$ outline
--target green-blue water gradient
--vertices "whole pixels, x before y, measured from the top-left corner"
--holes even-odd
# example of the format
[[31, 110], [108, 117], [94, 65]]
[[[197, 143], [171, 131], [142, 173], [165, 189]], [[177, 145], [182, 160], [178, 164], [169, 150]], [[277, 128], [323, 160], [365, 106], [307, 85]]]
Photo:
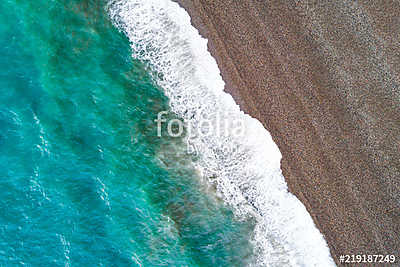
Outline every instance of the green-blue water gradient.
[[58, 0], [2, 0], [0, 4], [0, 256], [0, 266], [242, 266], [252, 253], [249, 241], [252, 229], [251, 223], [236, 221], [231, 211], [204, 189], [190, 164], [190, 158], [179, 150], [183, 140], [157, 137], [155, 120], [158, 112], [168, 109], [168, 101], [161, 89], [156, 87], [144, 65], [131, 59], [128, 40], [114, 28], [108, 18], [103, 1]]

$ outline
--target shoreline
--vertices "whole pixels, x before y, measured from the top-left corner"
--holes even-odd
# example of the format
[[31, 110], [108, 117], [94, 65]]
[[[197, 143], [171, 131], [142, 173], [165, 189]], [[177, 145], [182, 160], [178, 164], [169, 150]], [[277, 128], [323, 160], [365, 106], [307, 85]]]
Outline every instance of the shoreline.
[[[281, 154], [270, 134], [258, 120], [242, 112], [232, 96], [224, 92], [225, 83], [222, 79], [217, 63], [208, 50], [207, 40], [200, 36], [199, 31], [192, 26], [189, 14], [175, 2], [154, 0], [134, 0], [118, 2], [110, 7], [109, 13], [114, 25], [127, 36], [131, 44], [132, 57], [146, 62], [153, 72], [163, 73], [162, 77], [154, 77], [154, 81], [168, 98], [171, 111], [184, 120], [188, 127], [195, 129], [199, 135], [195, 134], [186, 144], [196, 148], [196, 153], [200, 155], [192, 164], [200, 173], [199, 179], [205, 179], [215, 188], [217, 193], [238, 220], [251, 220], [252, 234], [244, 236], [251, 242], [254, 254], [245, 261], [256, 266], [274, 266], [284, 264], [292, 266], [335, 266], [327, 244], [305, 207], [294, 195], [289, 192], [280, 166]], [[204, 133], [204, 119], [209, 120], [209, 125], [223, 131], [218, 135]], [[245, 132], [238, 133], [234, 128], [224, 127], [225, 122], [239, 120], [242, 128]]]
[[179, 4], [191, 15], [192, 23], [208, 41], [208, 48], [217, 62], [226, 85], [225, 91], [232, 95], [243, 111], [260, 121], [271, 134], [282, 154], [281, 169], [291, 192], [304, 204], [327, 242], [334, 260], [340, 266], [339, 256], [343, 254], [396, 254], [400, 249], [400, 184], [399, 157], [400, 131], [400, 90], [400, 58], [395, 36], [400, 32], [389, 31], [392, 20], [400, 11], [399, 5], [379, 8], [364, 2], [359, 5], [348, 6], [340, 2], [317, 6], [295, 3], [283, 4], [277, 1], [274, 5], [256, 2], [248, 3], [232, 1], [177, 0]]

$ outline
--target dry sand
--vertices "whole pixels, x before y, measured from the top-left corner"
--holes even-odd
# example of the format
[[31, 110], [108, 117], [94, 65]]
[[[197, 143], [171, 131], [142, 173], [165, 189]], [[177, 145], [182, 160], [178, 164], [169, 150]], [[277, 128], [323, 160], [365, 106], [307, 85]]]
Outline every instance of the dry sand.
[[226, 91], [231, 94], [244, 111], [261, 121], [270, 132], [283, 154], [282, 169], [290, 190], [302, 201], [312, 216], [315, 223], [325, 237], [336, 263], [340, 254], [395, 254], [400, 266], [400, 49], [400, 1], [299, 1], [289, 0], [273, 1], [251, 0], [177, 0], [190, 14], [194, 25], [209, 42], [209, 49], [217, 61], [226, 84]]

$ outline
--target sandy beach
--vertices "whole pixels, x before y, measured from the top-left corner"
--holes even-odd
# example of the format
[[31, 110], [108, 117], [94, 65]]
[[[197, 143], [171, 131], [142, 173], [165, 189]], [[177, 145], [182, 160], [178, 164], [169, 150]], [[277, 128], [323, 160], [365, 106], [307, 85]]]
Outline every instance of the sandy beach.
[[178, 0], [180, 4], [190, 13], [193, 24], [208, 41], [209, 50], [216, 59], [226, 85], [225, 90], [230, 93], [245, 112], [258, 119], [271, 134], [283, 155], [281, 166], [290, 191], [302, 201], [325, 238], [335, 261], [340, 266], [339, 256], [345, 254], [394, 254], [400, 263], [400, 28], [400, 3], [395, 1], [246, 1], [224, 0]]

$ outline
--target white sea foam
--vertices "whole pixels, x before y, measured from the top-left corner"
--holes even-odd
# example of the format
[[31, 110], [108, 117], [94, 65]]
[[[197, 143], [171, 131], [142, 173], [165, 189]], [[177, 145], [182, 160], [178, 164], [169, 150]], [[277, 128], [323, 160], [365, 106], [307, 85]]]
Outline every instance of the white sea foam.
[[108, 10], [115, 25], [126, 34], [132, 45], [133, 57], [148, 63], [155, 73], [162, 73], [154, 78], [159, 86], [163, 88], [170, 101], [171, 109], [182, 118], [193, 129], [201, 127], [202, 118], [206, 117], [215, 126], [222, 123], [217, 118], [222, 116], [227, 120], [235, 119], [244, 121], [246, 126], [246, 136], [240, 137], [226, 131], [219, 135], [197, 137], [189, 140], [199, 151], [199, 160], [195, 163], [209, 183], [214, 183], [219, 194], [234, 210], [238, 218], [254, 217], [257, 223], [252, 240], [255, 246], [255, 256], [254, 265], [261, 266], [335, 266], [323, 237], [314, 224], [310, 216], [301, 202], [289, 192], [280, 168], [281, 153], [269, 134], [260, 122], [243, 113], [229, 94], [224, 93], [224, 84], [216, 62], [207, 49], [207, 40], [202, 38], [191, 24], [189, 15], [178, 4], [168, 0], [114, 0], [109, 3]]

